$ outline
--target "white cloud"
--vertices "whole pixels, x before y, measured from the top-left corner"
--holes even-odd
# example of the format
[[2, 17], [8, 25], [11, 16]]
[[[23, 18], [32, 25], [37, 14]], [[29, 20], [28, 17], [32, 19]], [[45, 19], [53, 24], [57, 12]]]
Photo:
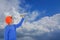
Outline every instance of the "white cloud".
[[[26, 35], [38, 35], [46, 32], [50, 32], [55, 30], [60, 29], [60, 14], [57, 14], [50, 17], [46, 16], [48, 17], [44, 17], [41, 19], [32, 23], [28, 22], [29, 21], [34, 21], [39, 14], [37, 11], [34, 11], [30, 14], [22, 12], [24, 13], [22, 14], [27, 14], [27, 16], [24, 23], [23, 23], [22, 27], [17, 30], [18, 32], [23, 33]], [[20, 15], [18, 11], [18, 9], [22, 9], [23, 8], [19, 8], [19, 1], [17, 0], [0, 0], [0, 20], [1, 18], [0, 23], [1, 21], [0, 25], [1, 27], [0, 28], [5, 28], [3, 27], [7, 24], [4, 23], [5, 16], [10, 15], [12, 15], [14, 18], [14, 23], [18, 23], [20, 20]], [[44, 11], [43, 13], [45, 13]], [[16, 19], [17, 19], [17, 20], [16, 21]], [[25, 31], [25, 32], [24, 33], [24, 31]], [[31, 34], [31, 32], [32, 32], [32, 33]]]
[[[60, 20], [59, 22], [60, 18], [59, 19], [60, 15], [60, 14], [55, 14], [57, 15], [54, 15], [50, 17], [46, 16], [48, 17], [44, 17], [38, 21], [32, 22], [34, 23], [27, 22], [23, 23], [22, 27], [17, 30], [18, 32], [23, 33], [25, 34], [23, 35], [37, 35], [42, 34], [48, 32], [52, 32], [56, 30], [60, 29]], [[25, 31], [25, 32], [24, 33], [24, 31]]]
[[[0, 0], [0, 24], [1, 28], [4, 28], [5, 24], [6, 26], [5, 21], [5, 16], [10, 15], [14, 16], [12, 17], [18, 16], [20, 16], [18, 12], [19, 10], [18, 11], [19, 7], [19, 3], [20, 4], [22, 3], [18, 0]], [[17, 21], [16, 19], [15, 24], [17, 22], [18, 24], [18, 19]], [[21, 17], [18, 18], [19, 19]], [[22, 11], [22, 8], [21, 9]], [[17, 17], [16, 17], [16, 18], [17, 18]]]
[[16, 8], [16, 10], [17, 10], [19, 6], [17, 5], [19, 5], [19, 1], [17, 0], [0, 0], [0, 12], [4, 13], [12, 10], [12, 7]]
[[32, 13], [28, 14], [27, 18], [26, 16], [27, 21], [34, 21], [37, 17], [38, 15], [38, 11], [33, 11]]

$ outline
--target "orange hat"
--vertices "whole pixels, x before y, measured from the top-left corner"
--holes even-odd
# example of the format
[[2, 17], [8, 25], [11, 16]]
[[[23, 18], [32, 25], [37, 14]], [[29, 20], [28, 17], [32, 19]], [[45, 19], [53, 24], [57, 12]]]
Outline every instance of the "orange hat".
[[5, 18], [5, 22], [8, 24], [12, 23], [12, 16], [8, 16]]

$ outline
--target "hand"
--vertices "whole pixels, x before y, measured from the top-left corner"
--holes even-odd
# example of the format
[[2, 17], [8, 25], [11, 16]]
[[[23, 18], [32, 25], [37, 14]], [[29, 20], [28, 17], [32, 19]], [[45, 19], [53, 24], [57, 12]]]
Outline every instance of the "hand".
[[26, 16], [24, 15], [20, 15], [20, 17], [24, 18]]

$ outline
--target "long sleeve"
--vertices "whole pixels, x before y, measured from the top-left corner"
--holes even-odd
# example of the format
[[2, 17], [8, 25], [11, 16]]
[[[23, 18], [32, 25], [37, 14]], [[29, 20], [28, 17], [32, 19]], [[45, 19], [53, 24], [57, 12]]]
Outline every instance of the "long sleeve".
[[15, 24], [16, 29], [17, 28], [21, 26], [24, 20], [24, 18], [22, 18], [20, 22], [17, 24]]
[[4, 31], [4, 40], [9, 40], [9, 29], [6, 27]]

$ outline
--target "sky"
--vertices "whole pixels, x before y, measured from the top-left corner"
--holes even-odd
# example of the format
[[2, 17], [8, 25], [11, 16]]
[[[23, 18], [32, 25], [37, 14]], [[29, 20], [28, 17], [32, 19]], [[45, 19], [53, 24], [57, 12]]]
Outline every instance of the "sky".
[[4, 29], [6, 25], [5, 21], [5, 17], [9, 15], [11, 15], [13, 17], [14, 21], [13, 25], [14, 24], [17, 24], [21, 19], [20, 15], [22, 14], [26, 16], [25, 17], [24, 19], [25, 19], [21, 27], [20, 27], [16, 29], [17, 35], [17, 40], [60, 40], [59, 36], [60, 38], [60, 0], [0, 0], [0, 40], [4, 40]]
[[[60, 11], [60, 0], [25, 0], [25, 3], [22, 3], [22, 5], [20, 5], [22, 8], [25, 8], [26, 11], [28, 12], [37, 11], [39, 12], [39, 16], [37, 17], [37, 19], [43, 18], [41, 18], [46, 16], [53, 16], [54, 14], [59, 14]], [[27, 5], [26, 4], [27, 4]], [[26, 5], [26, 6], [25, 6]], [[27, 7], [26, 7], [27, 6]], [[30, 8], [29, 8], [30, 7]]]

